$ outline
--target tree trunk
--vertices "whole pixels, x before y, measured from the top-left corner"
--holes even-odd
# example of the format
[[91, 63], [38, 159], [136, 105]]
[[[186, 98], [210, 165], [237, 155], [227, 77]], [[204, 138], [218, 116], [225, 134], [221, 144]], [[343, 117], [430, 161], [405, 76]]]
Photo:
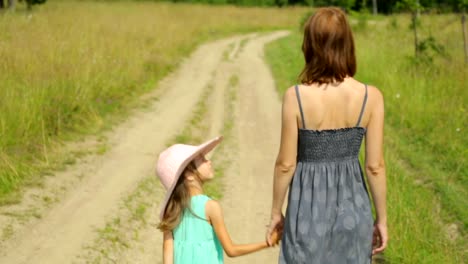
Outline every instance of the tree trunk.
[[377, 15], [378, 11], [377, 6], [377, 0], [372, 0], [373, 6], [373, 15]]
[[8, 0], [8, 8], [11, 10], [15, 10], [16, 4], [16, 0]]
[[420, 1], [418, 0], [416, 0], [416, 8], [417, 12], [416, 10], [417, 13], [416, 14], [418, 20], [420, 16]]
[[0, 0], [0, 9], [3, 9], [4, 8], [4, 4], [3, 0]]
[[418, 20], [417, 12], [418, 11], [414, 10], [412, 12], [412, 23], [414, 35], [415, 54], [416, 57], [420, 56], [419, 55], [418, 36], [417, 31], [417, 18]]
[[464, 44], [465, 62], [465, 64], [468, 64], [468, 51], [467, 34], [468, 36], [466, 25], [466, 15], [465, 10], [463, 10], [461, 22], [462, 24], [463, 38]]

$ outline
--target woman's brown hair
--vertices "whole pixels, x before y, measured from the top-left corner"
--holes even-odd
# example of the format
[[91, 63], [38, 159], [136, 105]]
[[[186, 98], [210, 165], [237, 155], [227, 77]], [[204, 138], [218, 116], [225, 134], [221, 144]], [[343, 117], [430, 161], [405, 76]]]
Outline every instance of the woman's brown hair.
[[319, 84], [335, 82], [342, 82], [346, 76], [354, 76], [356, 69], [356, 63], [354, 41], [350, 26], [346, 18], [345, 13], [338, 8], [332, 7], [320, 8], [306, 21], [302, 49], [305, 61], [305, 66], [300, 75], [300, 79], [302, 83], [307, 84], [317, 83]]
[[171, 196], [169, 200], [165, 209], [163, 218], [159, 224], [157, 228], [164, 232], [167, 231], [171, 231], [177, 227], [180, 222], [183, 215], [186, 209], [187, 209], [195, 215], [192, 211], [190, 207], [190, 200], [191, 196], [188, 188], [186, 185], [184, 174], [188, 172], [192, 173], [200, 177], [200, 174], [197, 169], [193, 161], [187, 165], [178, 180]]

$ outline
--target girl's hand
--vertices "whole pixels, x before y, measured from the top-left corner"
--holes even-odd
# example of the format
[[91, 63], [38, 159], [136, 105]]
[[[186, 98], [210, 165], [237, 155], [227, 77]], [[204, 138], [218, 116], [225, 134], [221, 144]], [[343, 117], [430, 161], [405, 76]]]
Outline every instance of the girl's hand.
[[372, 255], [374, 255], [383, 252], [384, 250], [387, 246], [388, 241], [387, 226], [386, 224], [376, 223], [374, 225], [373, 237], [373, 241], [372, 246], [373, 246]]
[[[272, 214], [270, 224], [268, 227], [266, 237], [267, 242], [269, 246], [272, 246], [278, 243], [278, 242], [281, 238], [283, 229], [284, 221], [284, 217], [281, 213], [279, 214]], [[273, 233], [277, 233], [277, 237], [278, 241], [274, 241], [272, 235], [273, 237]]]
[[273, 246], [278, 245], [280, 240], [281, 240], [282, 236], [282, 230], [274, 229], [272, 233], [271, 234], [270, 238], [271, 242], [271, 246]]

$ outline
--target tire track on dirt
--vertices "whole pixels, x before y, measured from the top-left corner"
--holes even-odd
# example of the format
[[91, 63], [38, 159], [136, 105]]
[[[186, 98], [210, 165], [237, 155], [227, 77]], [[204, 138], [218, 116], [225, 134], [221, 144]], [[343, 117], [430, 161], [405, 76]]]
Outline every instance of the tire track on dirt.
[[[265, 239], [266, 224], [268, 224], [270, 215], [273, 179], [273, 168], [278, 148], [280, 129], [280, 113], [281, 107], [279, 98], [275, 88], [275, 83], [270, 71], [263, 58], [263, 49], [265, 44], [269, 42], [285, 36], [290, 33], [283, 31], [257, 37], [247, 42], [238, 57], [238, 63], [240, 71], [239, 96], [238, 105], [236, 109], [236, 135], [239, 151], [236, 156], [235, 165], [225, 179], [227, 188], [222, 202], [225, 209], [226, 221], [234, 241], [241, 243], [260, 241]], [[225, 263], [277, 263], [278, 255], [278, 247], [242, 257], [231, 259], [227, 258]]]

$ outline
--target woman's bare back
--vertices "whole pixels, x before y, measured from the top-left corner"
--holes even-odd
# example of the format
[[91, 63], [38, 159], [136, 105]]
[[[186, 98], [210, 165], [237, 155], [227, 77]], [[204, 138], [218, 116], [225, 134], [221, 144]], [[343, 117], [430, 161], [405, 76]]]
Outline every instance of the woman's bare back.
[[[323, 130], [344, 128], [356, 126], [360, 115], [366, 93], [366, 88], [364, 84], [352, 78], [346, 78], [344, 82], [337, 84], [309, 85], [299, 85], [298, 87], [303, 110], [305, 125], [305, 129], [316, 130]], [[361, 127], [366, 127], [371, 113], [372, 105], [374, 102], [372, 95], [378, 91], [376, 87], [368, 86], [367, 89], [368, 96], [360, 124]], [[303, 129], [302, 122], [300, 113], [298, 107], [298, 127]]]

